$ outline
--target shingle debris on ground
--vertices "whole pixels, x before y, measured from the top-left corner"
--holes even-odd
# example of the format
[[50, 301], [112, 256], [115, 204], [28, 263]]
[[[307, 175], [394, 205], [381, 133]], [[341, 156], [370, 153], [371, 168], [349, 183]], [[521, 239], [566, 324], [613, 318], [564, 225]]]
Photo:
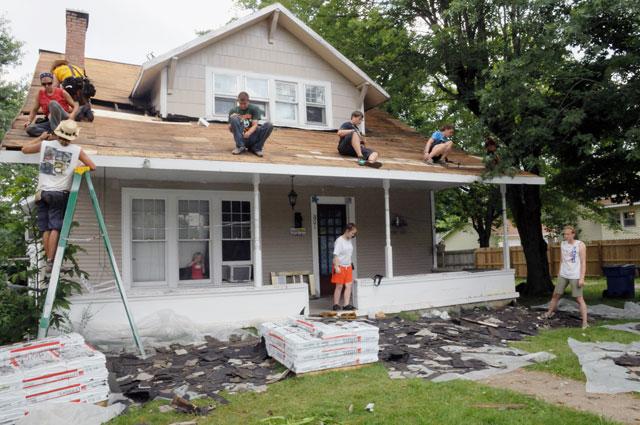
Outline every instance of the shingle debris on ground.
[[266, 351], [258, 338], [251, 338], [244, 341], [224, 343], [208, 336], [203, 344], [183, 346], [174, 345], [164, 348], [157, 348], [155, 354], [145, 359], [141, 359], [131, 354], [124, 353], [107, 357], [107, 367], [116, 379], [111, 380], [113, 392], [122, 393], [133, 402], [143, 403], [158, 398], [170, 401], [177, 396], [190, 400], [206, 396], [211, 398], [221, 404], [226, 404], [227, 400], [218, 394], [222, 389], [230, 392], [253, 391], [265, 391], [267, 381], [277, 374], [276, 363], [266, 355]]
[[[458, 315], [425, 315], [414, 321], [390, 315], [380, 320], [364, 320], [380, 328], [380, 358], [390, 370], [390, 378], [421, 377], [432, 380], [444, 375], [461, 374], [487, 369], [492, 366], [477, 358], [469, 358], [468, 352], [490, 348], [488, 353], [521, 355], [518, 350], [508, 349], [508, 341], [519, 340], [530, 335], [536, 335], [541, 328], [580, 326], [580, 319], [573, 313], [558, 313], [552, 319], [542, 320], [540, 313], [521, 306], [509, 307], [495, 310], [479, 309], [465, 311]], [[124, 353], [107, 357], [107, 366], [112, 375], [110, 381], [113, 392], [122, 393], [133, 402], [142, 403], [158, 398], [171, 401], [177, 396], [190, 400], [206, 396], [222, 404], [228, 402], [218, 393], [223, 390], [231, 392], [251, 391], [258, 392], [265, 391], [267, 385], [287, 378], [288, 374], [279, 369], [274, 360], [269, 358], [263, 343], [256, 336], [233, 342], [222, 342], [207, 336], [205, 341], [200, 344], [170, 346], [156, 349], [155, 354], [143, 360], [133, 355]], [[330, 317], [323, 322], [336, 322]]]
[[490, 353], [493, 349], [495, 354], [521, 356], [519, 350], [505, 350], [500, 353], [495, 347], [508, 348], [508, 342], [520, 340], [527, 336], [536, 335], [540, 329], [572, 326], [580, 326], [580, 320], [575, 314], [559, 313], [550, 319], [543, 319], [539, 313], [522, 306], [509, 306], [501, 309], [491, 310], [480, 308], [464, 312], [447, 320], [427, 314], [415, 321], [394, 317], [390, 317], [374, 322], [380, 329], [380, 358], [389, 368], [391, 378], [421, 377], [430, 380], [438, 380], [439, 376], [454, 374], [462, 375], [492, 367], [485, 362], [467, 354], [481, 348]]

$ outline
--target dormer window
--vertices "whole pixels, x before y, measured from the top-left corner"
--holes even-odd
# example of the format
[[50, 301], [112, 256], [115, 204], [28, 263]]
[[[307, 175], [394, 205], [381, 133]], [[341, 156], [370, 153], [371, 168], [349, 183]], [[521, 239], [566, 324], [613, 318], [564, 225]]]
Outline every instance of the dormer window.
[[329, 82], [323, 81], [310, 81], [297, 78], [250, 73], [223, 69], [207, 68], [207, 90], [206, 97], [207, 119], [227, 121], [229, 110], [235, 106], [237, 94], [242, 91], [246, 91], [249, 95], [252, 103], [263, 111], [263, 118], [271, 121], [276, 125], [312, 129], [331, 129], [331, 86]]

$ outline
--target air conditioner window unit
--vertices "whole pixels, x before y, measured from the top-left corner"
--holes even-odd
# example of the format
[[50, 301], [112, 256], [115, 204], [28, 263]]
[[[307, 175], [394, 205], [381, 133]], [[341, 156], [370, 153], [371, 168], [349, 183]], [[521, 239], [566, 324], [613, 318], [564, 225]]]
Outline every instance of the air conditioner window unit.
[[252, 269], [252, 265], [223, 265], [223, 269], [222, 272], [223, 276], [223, 280], [230, 282], [246, 282], [251, 280]]

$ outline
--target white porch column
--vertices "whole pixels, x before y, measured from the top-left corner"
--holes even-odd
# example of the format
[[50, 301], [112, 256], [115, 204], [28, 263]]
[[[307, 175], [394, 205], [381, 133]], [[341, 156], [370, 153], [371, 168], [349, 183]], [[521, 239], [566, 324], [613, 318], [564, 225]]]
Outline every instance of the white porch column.
[[429, 193], [430, 204], [429, 208], [430, 212], [431, 232], [432, 238], [432, 270], [437, 270], [438, 266], [437, 236], [436, 229], [436, 216], [435, 197], [435, 193], [432, 189]]
[[500, 187], [502, 206], [503, 235], [503, 270], [510, 270], [510, 260], [509, 239], [508, 222], [507, 215], [506, 192], [506, 184], [501, 184]]
[[385, 274], [387, 278], [393, 278], [393, 259], [391, 242], [390, 223], [390, 208], [389, 193], [390, 183], [388, 179], [384, 179], [383, 182], [384, 193], [385, 207], [385, 232], [386, 236], [385, 253]]
[[263, 286], [262, 254], [261, 243], [261, 219], [260, 196], [259, 186], [260, 182], [260, 174], [253, 174], [253, 191], [254, 195], [253, 206], [253, 219], [254, 223], [253, 230], [254, 233], [253, 238], [254, 242], [253, 251], [253, 262], [254, 286], [257, 288]]

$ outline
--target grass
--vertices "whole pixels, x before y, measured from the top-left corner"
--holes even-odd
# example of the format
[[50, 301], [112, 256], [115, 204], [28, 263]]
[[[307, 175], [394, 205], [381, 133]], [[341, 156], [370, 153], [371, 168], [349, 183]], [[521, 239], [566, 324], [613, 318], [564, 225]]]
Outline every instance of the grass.
[[[545, 403], [510, 391], [491, 388], [472, 382], [462, 381], [435, 383], [419, 379], [391, 380], [382, 364], [376, 364], [356, 370], [329, 372], [324, 374], [292, 378], [269, 386], [268, 392], [262, 394], [248, 393], [227, 396], [232, 403], [219, 407], [208, 416], [200, 418], [174, 413], [160, 413], [157, 408], [163, 402], [151, 402], [142, 407], [130, 409], [128, 413], [111, 421], [109, 425], [130, 425], [144, 424], [162, 425], [195, 419], [199, 425], [212, 424], [285, 424], [289, 425], [316, 424], [403, 424], [497, 424], [610, 424], [614, 423], [592, 415]], [[492, 407], [478, 407], [479, 404], [507, 404], [522, 405], [513, 410], [505, 410]], [[367, 403], [376, 403], [373, 413], [364, 410]], [[206, 404], [207, 400], [196, 401]]]

